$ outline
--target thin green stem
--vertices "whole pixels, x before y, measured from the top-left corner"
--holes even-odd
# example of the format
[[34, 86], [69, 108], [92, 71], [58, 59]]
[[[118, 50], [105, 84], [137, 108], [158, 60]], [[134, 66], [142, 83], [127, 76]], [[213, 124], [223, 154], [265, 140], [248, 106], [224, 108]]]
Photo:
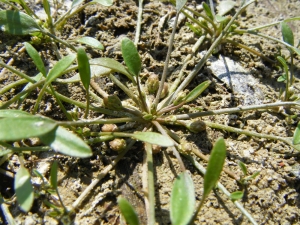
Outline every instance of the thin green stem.
[[156, 97], [153, 103], [155, 109], [156, 109], [159, 102], [164, 85], [167, 75], [168, 65], [169, 67], [169, 62], [173, 46], [174, 39], [176, 31], [178, 20], [178, 19], [180, 12], [177, 12], [176, 15], [173, 27], [172, 33], [170, 37], [168, 50], [166, 58], [164, 67], [162, 76], [160, 82], [159, 88], [157, 92]]
[[189, 11], [193, 13], [194, 15], [202, 18], [206, 21], [208, 22], [213, 26], [214, 30], [217, 30], [217, 26], [215, 24], [213, 20], [212, 20], [208, 17], [188, 7], [184, 6], [184, 9]]
[[293, 46], [279, 39], [275, 38], [274, 37], [263, 34], [256, 31], [248, 30], [235, 30], [235, 32], [240, 34], [241, 33], [246, 33], [259, 36], [276, 42], [281, 44], [285, 46], [289, 49], [293, 50], [295, 52], [299, 55], [300, 54], [300, 50]]
[[48, 85], [47, 86], [46, 82], [40, 91], [38, 95], [38, 97], [35, 104], [33, 109], [32, 114], [35, 114], [37, 111], [39, 107], [41, 101], [43, 97]]
[[63, 112], [68, 120], [72, 120], [72, 118], [65, 108], [58, 96], [56, 91], [54, 89], [51, 83], [49, 86], [52, 93], [60, 107], [60, 108]]
[[184, 71], [189, 62], [189, 61], [192, 57], [198, 50], [205, 39], [205, 36], [201, 36], [197, 41], [192, 48], [192, 53], [188, 55], [185, 59], [179, 74], [175, 81], [173, 83], [170, 89], [168, 97], [159, 103], [158, 108], [163, 109], [164, 107], [168, 107], [168, 105], [169, 105], [173, 95], [172, 95], [184, 78]]
[[31, 77], [13, 68], [13, 67], [6, 64], [2, 61], [0, 61], [0, 66], [5, 68], [9, 70], [22, 78], [27, 80], [28, 82], [35, 83], [35, 80]]
[[133, 118], [135, 117], [130, 118], [126, 117], [125, 118], [107, 119], [97, 119], [93, 120], [79, 121], [57, 121], [57, 124], [63, 126], [85, 126], [95, 124], [111, 124], [120, 123], [133, 122], [138, 120], [138, 118]]
[[41, 30], [41, 32], [45, 35], [46, 35], [50, 37], [56, 41], [70, 48], [74, 51], [77, 52], [76, 48], [74, 46], [67, 42], [63, 40], [52, 34], [51, 33], [44, 30]]
[[152, 150], [152, 145], [148, 143], [145, 143], [145, 149], [147, 169], [147, 203], [148, 207], [146, 206], [147, 217], [148, 219], [147, 224], [150, 225], [155, 225], [155, 194], [154, 175], [153, 161]]
[[269, 62], [273, 64], [277, 63], [276, 62], [263, 55], [263, 54], [255, 50], [250, 48], [247, 46], [242, 44], [229, 39], [225, 39], [223, 42], [225, 43], [228, 42], [240, 48], [243, 48], [252, 53], [260, 57]]
[[[174, 147], [171, 147], [171, 148], [173, 152], [173, 153], [177, 159], [181, 168], [181, 169], [183, 173], [186, 169], [182, 160], [179, 153], [176, 148], [176, 147], [172, 146]], [[156, 121], [152, 121], [152, 124], [155, 125], [155, 126], [160, 133], [165, 136], [171, 138], [168, 134], [166, 130]], [[179, 145], [178, 144], [173, 140], [175, 145]]]
[[[197, 19], [195, 19], [190, 15], [184, 11], [181, 12], [194, 23], [195, 23], [200, 27], [203, 29], [212, 37], [214, 36], [214, 32], [202, 23]], [[215, 31], [217, 29], [216, 27]]]
[[160, 122], [167, 122], [171, 120], [185, 120], [200, 117], [215, 115], [224, 114], [228, 114], [246, 111], [257, 110], [268, 109], [282, 107], [280, 106], [287, 107], [293, 107], [293, 106], [297, 108], [300, 107], [300, 102], [274, 102], [276, 103], [271, 103], [258, 105], [244, 106], [216, 110], [212, 110], [203, 112], [192, 113], [188, 114], [174, 115], [170, 117], [165, 117], [157, 118], [156, 120]]
[[0, 91], [0, 95], [4, 94], [5, 93], [11, 89], [19, 85], [21, 85], [25, 83], [28, 83], [28, 80], [24, 79], [19, 79], [21, 80], [18, 80], [3, 87]]
[[140, 103], [138, 99], [133, 93], [133, 92], [126, 87], [121, 81], [117, 79], [114, 75], [110, 74], [109, 77], [113, 82], [115, 84], [126, 93], [128, 97], [132, 99], [138, 106]]
[[293, 65], [294, 61], [294, 57], [291, 51], [290, 54], [290, 58], [291, 56], [290, 65], [290, 87], [293, 85], [294, 81], [294, 63]]
[[35, 81], [33, 82], [34, 84], [29, 87], [25, 90], [24, 90], [17, 94], [12, 98], [1, 105], [0, 104], [0, 109], [4, 109], [9, 107], [12, 104], [17, 101], [24, 95], [28, 93], [38, 87], [44, 83], [44, 80], [40, 81], [35, 83]]
[[291, 17], [293, 18], [288, 18], [284, 20], [275, 22], [268, 24], [252, 28], [246, 30], [251, 31], [256, 31], [261, 29], [268, 28], [268, 27], [280, 24], [282, 22], [288, 22], [296, 20], [300, 20], [300, 17]]
[[85, 120], [88, 116], [89, 112], [90, 100], [89, 89], [87, 89], [86, 92], [87, 106], [85, 112]]
[[143, 10], [143, 0], [139, 0], [138, 3], [139, 4], [138, 11], [137, 22], [136, 31], [134, 43], [137, 47], [138, 41], [139, 43], [139, 38], [141, 31], [142, 16]]
[[139, 95], [139, 99], [141, 103], [142, 104], [138, 104], [141, 109], [145, 112], [149, 112], [150, 114], [150, 106], [148, 106], [145, 100], [146, 100], [146, 97], [144, 92], [142, 92], [141, 88], [140, 79], [139, 81], [139, 76], [136, 77], [137, 88]]
[[284, 142], [294, 148], [298, 149], [299, 147], [295, 145], [293, 145], [291, 141], [287, 137], [283, 137], [272, 135], [264, 134], [246, 130], [241, 129], [224, 125], [218, 124], [219, 123], [214, 123], [207, 121], [205, 121], [205, 124], [210, 127], [213, 128], [223, 130], [240, 134], [244, 134], [248, 136], [260, 138], [264, 138], [266, 139], [280, 141]]

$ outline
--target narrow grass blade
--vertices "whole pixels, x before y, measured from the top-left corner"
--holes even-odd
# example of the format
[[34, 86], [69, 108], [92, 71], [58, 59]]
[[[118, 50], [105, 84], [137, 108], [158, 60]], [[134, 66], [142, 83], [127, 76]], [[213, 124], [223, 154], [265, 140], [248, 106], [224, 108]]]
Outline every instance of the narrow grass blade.
[[226, 147], [225, 142], [223, 138], [219, 138], [214, 145], [208, 164], [206, 173], [204, 177], [204, 189], [203, 198], [206, 198], [215, 186], [218, 180], [224, 165], [226, 154]]
[[210, 5], [208, 5], [204, 2], [202, 2], [202, 5], [205, 12], [208, 17], [212, 20], [214, 20], [214, 18], [211, 10], [209, 6]]
[[72, 63], [75, 59], [76, 57], [77, 56], [72, 54], [63, 58], [57, 62], [49, 72], [46, 79], [46, 84], [44, 85], [48, 85], [49, 84], [61, 75]]
[[80, 43], [85, 44], [92, 47], [100, 50], [104, 50], [104, 46], [96, 39], [91, 37], [82, 37], [78, 39], [75, 40]]
[[86, 158], [92, 156], [92, 152], [90, 148], [84, 141], [74, 134], [70, 132], [64, 128], [60, 127], [57, 127], [56, 129], [51, 132], [46, 134], [47, 135], [40, 136], [41, 141], [45, 144], [49, 146], [56, 151], [61, 153], [67, 155], [74, 157]]
[[195, 208], [195, 193], [193, 181], [191, 177], [187, 171], [181, 173], [176, 179], [174, 183], [171, 195], [170, 207], [170, 217], [173, 225], [184, 225], [189, 224], [190, 221], [193, 216], [193, 215]]
[[30, 179], [31, 179], [29, 171], [24, 167], [22, 165], [16, 174], [14, 182], [14, 187], [16, 194], [18, 203], [20, 204], [20, 208], [26, 212], [27, 212], [31, 209], [34, 199], [34, 194], [32, 185]]
[[128, 68], [128, 70], [133, 74], [131, 75], [137, 76], [140, 74], [141, 68], [141, 60], [137, 49], [133, 42], [129, 39], [128, 38], [124, 38], [122, 41], [121, 46], [122, 55], [126, 65]]
[[58, 162], [56, 161], [54, 161], [51, 167], [50, 174], [50, 183], [53, 189], [57, 189], [57, 178]]
[[247, 168], [243, 162], [239, 161], [238, 164], [242, 171], [244, 176], [246, 176], [248, 173]]
[[294, 37], [292, 29], [291, 29], [287, 23], [283, 21], [282, 23], [281, 21], [281, 30], [284, 43], [285, 42], [292, 46], [294, 46]]
[[55, 122], [49, 119], [39, 117], [31, 116], [27, 116], [23, 117], [9, 117], [1, 119], [0, 120], [0, 140], [3, 141], [14, 141], [28, 138], [33, 137], [38, 137], [42, 135], [44, 135], [54, 130], [57, 125]]
[[10, 34], [17, 35], [25, 35], [40, 31], [41, 29], [32, 17], [22, 12], [11, 10], [4, 10], [0, 11], [0, 26], [1, 30]]
[[43, 62], [42, 59], [36, 49], [30, 44], [26, 42], [24, 44], [27, 52], [33, 61], [37, 68], [43, 75], [45, 78], [46, 76], [46, 70]]
[[136, 132], [132, 134], [132, 138], [152, 144], [158, 145], [164, 147], [169, 147], [174, 146], [173, 140], [169, 138], [158, 133], [154, 132]]
[[80, 77], [84, 87], [88, 92], [89, 89], [90, 82], [91, 76], [91, 71], [90, 67], [89, 60], [84, 49], [83, 48], [79, 48], [77, 51], [77, 55], [78, 67]]
[[195, 88], [185, 97], [184, 102], [190, 102], [197, 98], [211, 83], [212, 82], [208, 80], [203, 82]]
[[300, 122], [299, 122], [296, 129], [294, 133], [293, 140], [293, 144], [296, 145], [300, 144]]
[[119, 197], [118, 199], [118, 203], [121, 213], [125, 219], [128, 224], [131, 225], [137, 225], [139, 224], [139, 220], [137, 214], [134, 209], [133, 207], [125, 198]]

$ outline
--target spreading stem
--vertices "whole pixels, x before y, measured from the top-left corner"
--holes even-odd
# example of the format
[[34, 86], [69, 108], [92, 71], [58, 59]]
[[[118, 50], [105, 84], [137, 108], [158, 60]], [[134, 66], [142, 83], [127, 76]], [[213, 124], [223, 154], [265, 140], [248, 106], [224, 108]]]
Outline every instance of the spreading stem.
[[150, 225], [155, 225], [155, 195], [154, 176], [153, 160], [152, 149], [152, 145], [148, 143], [145, 143], [146, 164], [147, 166], [147, 192], [146, 190], [147, 196], [147, 200], [145, 201], [147, 216], [148, 220], [147, 224]]
[[276, 103], [272, 103], [257, 105], [243, 106], [231, 108], [222, 109], [216, 110], [212, 110], [201, 112], [187, 114], [173, 115], [171, 121], [170, 121], [169, 117], [164, 117], [155, 119], [160, 122], [172, 123], [172, 121], [181, 120], [188, 120], [194, 118], [207, 116], [225, 114], [229, 114], [241, 112], [245, 111], [258, 110], [269, 109], [283, 107], [292, 107], [299, 108], [300, 106], [300, 102], [274, 102]]

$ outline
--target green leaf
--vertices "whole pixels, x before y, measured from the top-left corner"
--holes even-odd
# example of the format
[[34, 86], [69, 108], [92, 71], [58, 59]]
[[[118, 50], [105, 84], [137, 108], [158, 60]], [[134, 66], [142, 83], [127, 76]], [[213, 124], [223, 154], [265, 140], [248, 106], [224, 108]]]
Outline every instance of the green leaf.
[[208, 17], [212, 20], [214, 20], [214, 18], [211, 10], [209, 6], [204, 2], [202, 2], [202, 5], [205, 12]]
[[294, 37], [292, 29], [291, 29], [287, 23], [283, 21], [282, 23], [281, 21], [281, 30], [284, 43], [285, 42], [292, 46], [294, 46]]
[[78, 39], [76, 39], [77, 42], [88, 45], [94, 48], [96, 48], [100, 50], [104, 50], [104, 46], [96, 39], [91, 37], [82, 37]]
[[20, 208], [26, 212], [27, 212], [31, 209], [34, 199], [34, 194], [32, 185], [30, 179], [31, 179], [29, 171], [24, 167], [22, 165], [16, 174], [14, 182], [14, 187], [16, 194], [18, 203], [20, 204]]
[[247, 168], [243, 162], [239, 161], [238, 164], [242, 171], [244, 176], [246, 176], [248, 173]]
[[183, 8], [187, 1], [188, 0], [176, 0], [176, 10], [178, 14], [182, 8]]
[[35, 21], [35, 20], [26, 14], [22, 12], [11, 10], [3, 10], [1, 11], [0, 12], [0, 26], [1, 30], [10, 34], [17, 35], [26, 35], [31, 33], [40, 31], [41, 29]]
[[88, 4], [97, 3], [98, 3], [104, 6], [111, 6], [113, 4], [113, 0], [94, 0], [92, 1]]
[[216, 18], [216, 22], [221, 23], [223, 23], [231, 19], [228, 18], [230, 17], [225, 17], [218, 15], [216, 15], [215, 18]]
[[90, 62], [91, 65], [97, 65], [101, 66], [106, 67], [114, 71], [122, 74], [128, 77], [131, 81], [135, 83], [135, 81], [131, 74], [129, 73], [128, 72], [124, 66], [120, 63], [113, 59], [109, 58], [98, 58], [94, 59], [91, 59]]
[[49, 19], [50, 17], [51, 19], [51, 10], [50, 5], [48, 0], [43, 0], [43, 7]]
[[225, 142], [223, 138], [219, 138], [214, 145], [209, 160], [206, 173], [204, 177], [204, 190], [203, 197], [205, 198], [209, 195], [210, 191], [214, 188], [217, 182], [222, 171], [225, 160], [226, 154], [226, 147]]
[[222, 16], [226, 14], [234, 8], [236, 2], [235, 2], [231, 0], [224, 0], [226, 1], [222, 1], [218, 4], [217, 9], [218, 7], [218, 15]]
[[151, 144], [155, 144], [164, 147], [169, 147], [174, 146], [173, 140], [169, 138], [158, 133], [154, 132], [136, 132], [132, 134], [132, 138], [134, 138], [140, 141], [143, 141]]
[[49, 119], [33, 116], [27, 116], [23, 117], [9, 117], [1, 119], [0, 120], [0, 140], [3, 141], [14, 141], [28, 138], [33, 137], [38, 137], [42, 135], [46, 134], [53, 130], [54, 130], [57, 125], [54, 121]]
[[240, 191], [237, 191], [230, 194], [230, 199], [233, 201], [235, 201], [243, 198], [244, 192]]
[[186, 24], [185, 25], [189, 27], [196, 35], [200, 37], [202, 34], [202, 32], [200, 28], [196, 26], [195, 27], [192, 23], [186, 22]]
[[287, 76], [288, 74], [288, 69], [289, 71], [288, 66], [284, 58], [280, 56], [277, 56], [277, 60], [282, 64], [284, 71], [284, 75]]
[[124, 38], [122, 41], [121, 46], [122, 55], [126, 65], [131, 73], [132, 75], [137, 76], [140, 74], [141, 68], [141, 60], [137, 49], [133, 42], [129, 39], [128, 38]]
[[183, 101], [187, 103], [188, 102], [190, 102], [197, 98], [211, 83], [212, 82], [208, 80], [203, 82], [195, 88], [187, 95]]
[[49, 84], [61, 75], [72, 63], [75, 59], [76, 57], [77, 56], [72, 54], [63, 58], [57, 62], [49, 72], [47, 76], [45, 85], [47, 85]]
[[32, 59], [38, 70], [42, 73], [45, 78], [46, 76], [46, 70], [43, 62], [42, 59], [39, 54], [34, 47], [30, 44], [26, 42], [24, 44], [27, 52]]
[[18, 117], [33, 116], [33, 115], [27, 112], [19, 110], [9, 109], [2, 109], [4, 110], [0, 110], [0, 118], [7, 117]]
[[[97, 65], [90, 65], [91, 73], [91, 78], [94, 77], [108, 76], [112, 71], [110, 68], [105, 67]], [[63, 79], [56, 79], [57, 82], [62, 83], [71, 83], [80, 82], [81, 80], [79, 73], [78, 73], [73, 76], [69, 78]], [[91, 63], [91, 60], [90, 61]]]
[[50, 182], [53, 189], [57, 189], [57, 178], [58, 162], [56, 161], [54, 161], [51, 167], [50, 174]]
[[92, 156], [92, 152], [90, 148], [84, 141], [74, 134], [70, 132], [64, 128], [59, 126], [54, 130], [46, 135], [40, 136], [40, 140], [45, 144], [49, 146], [56, 151], [61, 153], [67, 155], [74, 157], [86, 158]]
[[77, 51], [77, 54], [78, 68], [81, 80], [83, 84], [83, 85], [88, 92], [89, 89], [90, 82], [91, 76], [91, 71], [90, 67], [89, 60], [84, 49], [83, 48], [79, 48]]
[[134, 209], [133, 207], [125, 198], [119, 197], [118, 199], [118, 203], [121, 213], [125, 219], [128, 224], [131, 225], [137, 225], [139, 224], [139, 220], [137, 214]]
[[260, 171], [258, 171], [256, 172], [250, 176], [250, 179], [253, 179], [260, 174]]
[[296, 145], [300, 144], [300, 123], [299, 121], [296, 129], [294, 133], [293, 140], [293, 144]]
[[282, 76], [278, 77], [277, 81], [280, 82], [285, 82], [286, 80], [286, 76], [284, 73]]
[[187, 171], [185, 171], [180, 174], [176, 179], [174, 183], [171, 195], [170, 206], [170, 215], [171, 221], [173, 225], [184, 225], [189, 224], [190, 221], [193, 216], [193, 215], [195, 208], [195, 193], [193, 181], [191, 177]]

